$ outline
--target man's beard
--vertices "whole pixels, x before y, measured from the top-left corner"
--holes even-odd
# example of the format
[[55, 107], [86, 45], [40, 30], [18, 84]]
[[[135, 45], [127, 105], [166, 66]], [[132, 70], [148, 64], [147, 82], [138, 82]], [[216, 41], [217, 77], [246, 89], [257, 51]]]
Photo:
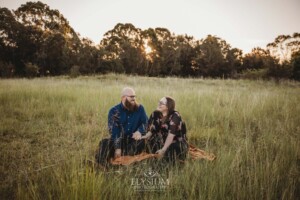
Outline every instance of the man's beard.
[[132, 103], [126, 98], [125, 102], [125, 106], [128, 110], [132, 112], [132, 111], [136, 111], [137, 110], [139, 105], [136, 100], [134, 101], [136, 102]]

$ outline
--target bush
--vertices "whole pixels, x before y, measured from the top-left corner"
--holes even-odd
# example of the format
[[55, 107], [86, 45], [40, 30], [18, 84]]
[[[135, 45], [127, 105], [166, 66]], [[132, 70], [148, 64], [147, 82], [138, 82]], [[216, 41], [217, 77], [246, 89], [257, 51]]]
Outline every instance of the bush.
[[293, 54], [291, 59], [292, 71], [292, 78], [296, 80], [300, 81], [300, 50], [294, 53]]
[[80, 72], [80, 67], [81, 66], [75, 65], [71, 67], [70, 72], [70, 77], [74, 78], [78, 77], [81, 73]]
[[14, 75], [15, 71], [15, 66], [13, 64], [4, 62], [2, 61], [0, 61], [0, 77], [12, 77]]
[[39, 73], [39, 67], [35, 64], [31, 64], [33, 63], [29, 62], [25, 64], [25, 73], [27, 77], [36, 77]]
[[248, 69], [244, 71], [240, 74], [239, 73], [239, 78], [246, 79], [256, 80], [261, 79], [265, 79], [267, 78], [268, 70], [269, 69]]
[[268, 71], [268, 77], [271, 77], [277, 79], [287, 79], [291, 78], [292, 74], [292, 66], [288, 63], [283, 63], [279, 65], [275, 65], [269, 68]]

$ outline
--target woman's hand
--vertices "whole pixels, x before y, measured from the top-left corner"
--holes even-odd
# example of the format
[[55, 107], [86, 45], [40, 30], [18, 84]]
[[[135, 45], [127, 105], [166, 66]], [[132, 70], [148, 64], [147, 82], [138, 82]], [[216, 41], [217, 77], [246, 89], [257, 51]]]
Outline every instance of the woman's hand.
[[157, 151], [158, 153], [162, 154], [166, 153], [165, 152], [172, 143], [175, 136], [174, 134], [169, 133], [164, 144], [163, 148]]
[[163, 149], [161, 149], [157, 151], [156, 154], [158, 154], [158, 157], [161, 158], [164, 156], [165, 150]]
[[141, 139], [149, 139], [152, 135], [152, 133], [151, 132], [147, 132], [146, 135], [142, 136]]

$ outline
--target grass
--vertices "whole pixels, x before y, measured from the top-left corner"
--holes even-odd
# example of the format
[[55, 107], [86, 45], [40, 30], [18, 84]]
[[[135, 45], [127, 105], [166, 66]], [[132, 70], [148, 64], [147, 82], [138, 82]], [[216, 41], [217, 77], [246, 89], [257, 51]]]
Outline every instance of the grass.
[[[179, 78], [155, 78], [109, 74], [100, 76], [71, 79], [63, 77], [28, 79], [0, 79], [0, 150], [1, 154], [0, 173], [0, 199], [6, 199], [295, 199], [299, 198], [300, 140], [300, 83], [287, 81], [277, 83], [268, 81], [183, 79]], [[120, 167], [105, 173], [86, 164], [88, 160], [93, 160], [95, 150], [101, 138], [108, 137], [107, 124], [107, 115], [109, 108], [120, 102], [120, 90], [127, 85], [135, 88], [139, 102], [143, 104], [148, 115], [155, 109], [159, 99], [166, 95], [174, 97], [177, 103], [176, 107], [187, 123], [189, 141], [199, 147], [217, 155], [217, 159], [212, 162], [203, 160], [186, 162], [184, 166], [168, 169], [157, 169], [159, 173], [167, 177], [171, 183], [164, 192], [135, 192], [130, 184], [132, 178], [143, 173], [152, 163], [142, 163], [129, 167]]]

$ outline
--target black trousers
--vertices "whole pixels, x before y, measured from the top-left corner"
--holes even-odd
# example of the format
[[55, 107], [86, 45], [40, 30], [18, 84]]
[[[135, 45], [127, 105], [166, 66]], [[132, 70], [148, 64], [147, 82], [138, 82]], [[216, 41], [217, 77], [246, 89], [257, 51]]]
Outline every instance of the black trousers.
[[[186, 159], [188, 151], [188, 146], [187, 142], [183, 140], [184, 141], [177, 141], [171, 144], [170, 145], [166, 151], [164, 155], [163, 160], [170, 163], [174, 163], [176, 160], [180, 160], [183, 161]], [[148, 141], [148, 152], [151, 153], [157, 153], [155, 152], [162, 148], [163, 148], [163, 146], [158, 140], [154, 139]]]
[[164, 160], [168, 162], [175, 163], [176, 160], [184, 161], [186, 159], [188, 151], [188, 147], [186, 142], [181, 142], [177, 141], [177, 142], [171, 144], [166, 151], [164, 156]]
[[[113, 144], [113, 140], [110, 138], [106, 138], [102, 140], [101, 140], [99, 144], [99, 148], [98, 149], [95, 156], [96, 162], [104, 166], [108, 166], [106, 165], [108, 164], [110, 159], [114, 157], [115, 149]], [[123, 138], [121, 141], [121, 147], [122, 155], [135, 155], [139, 154], [143, 151], [145, 150], [145, 140], [143, 139], [139, 140], [135, 140], [132, 138], [126, 137], [128, 138]]]

